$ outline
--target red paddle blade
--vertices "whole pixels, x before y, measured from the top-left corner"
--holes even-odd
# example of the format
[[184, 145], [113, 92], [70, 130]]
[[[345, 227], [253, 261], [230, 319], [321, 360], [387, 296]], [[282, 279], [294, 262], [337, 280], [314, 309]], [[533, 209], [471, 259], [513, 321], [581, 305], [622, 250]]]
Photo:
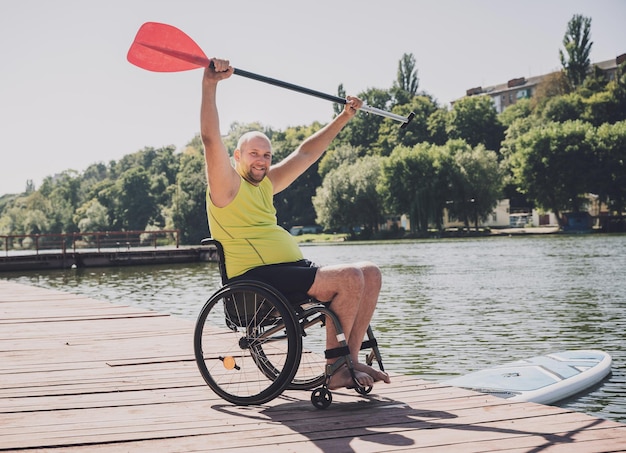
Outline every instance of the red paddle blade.
[[208, 66], [210, 62], [202, 50], [191, 38], [178, 28], [166, 24], [151, 22], [147, 22], [141, 26], [127, 54], [127, 58], [130, 63], [147, 70], [158, 72], [177, 72], [190, 70]]

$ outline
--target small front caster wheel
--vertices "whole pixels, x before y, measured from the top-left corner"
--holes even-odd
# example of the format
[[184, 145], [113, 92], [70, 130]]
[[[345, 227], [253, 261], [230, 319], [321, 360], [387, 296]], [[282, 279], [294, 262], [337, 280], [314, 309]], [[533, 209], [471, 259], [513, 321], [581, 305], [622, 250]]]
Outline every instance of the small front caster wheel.
[[324, 409], [330, 406], [332, 402], [332, 394], [326, 387], [321, 387], [314, 390], [311, 395], [311, 401], [314, 406], [319, 409]]

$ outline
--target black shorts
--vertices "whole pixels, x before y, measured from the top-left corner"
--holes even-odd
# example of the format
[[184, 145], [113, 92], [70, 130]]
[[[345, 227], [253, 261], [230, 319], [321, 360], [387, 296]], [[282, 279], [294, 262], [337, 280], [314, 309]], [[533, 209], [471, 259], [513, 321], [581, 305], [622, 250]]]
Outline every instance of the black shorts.
[[228, 282], [233, 282], [241, 280], [254, 280], [263, 282], [268, 284], [280, 292], [291, 302], [299, 302], [308, 298], [308, 291], [311, 287], [314, 281], [318, 267], [309, 260], [304, 259], [294, 262], [284, 263], [260, 266], [232, 279]]

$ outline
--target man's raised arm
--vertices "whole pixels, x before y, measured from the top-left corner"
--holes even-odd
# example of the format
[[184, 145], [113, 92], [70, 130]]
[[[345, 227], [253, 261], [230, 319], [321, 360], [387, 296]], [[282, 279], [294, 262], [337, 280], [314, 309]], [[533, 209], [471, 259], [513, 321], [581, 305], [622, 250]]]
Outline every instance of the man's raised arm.
[[219, 122], [219, 117], [217, 109], [216, 96], [218, 82], [229, 77], [233, 74], [233, 69], [227, 60], [213, 59], [210, 66], [205, 69], [202, 84], [202, 97], [200, 117], [201, 127], [201, 136], [204, 147], [205, 167], [211, 200], [217, 207], [223, 207], [230, 203], [237, 193], [240, 182], [240, 178], [231, 164], [227, 149], [222, 141]]
[[363, 104], [363, 101], [356, 97], [348, 96], [343, 111], [328, 124], [324, 127], [303, 141], [301, 145], [285, 159], [271, 168], [269, 176], [273, 184], [274, 192], [277, 193], [283, 190], [287, 187], [316, 161], [318, 160], [338, 134], [357, 113]]

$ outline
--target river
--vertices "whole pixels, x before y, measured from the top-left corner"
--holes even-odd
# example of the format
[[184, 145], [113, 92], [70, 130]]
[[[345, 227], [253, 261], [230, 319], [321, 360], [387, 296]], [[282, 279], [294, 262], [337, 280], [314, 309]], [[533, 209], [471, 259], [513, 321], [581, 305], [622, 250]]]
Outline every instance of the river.
[[[505, 362], [568, 349], [603, 349], [613, 357], [612, 374], [592, 391], [557, 404], [563, 407], [619, 422], [626, 422], [626, 235], [539, 235], [338, 244], [301, 246], [305, 255], [314, 262], [324, 264], [370, 259], [381, 266], [384, 281], [377, 311], [372, 323], [381, 347], [386, 369], [431, 380], [440, 380]], [[118, 304], [134, 305], [194, 320], [203, 303], [220, 284], [216, 263], [196, 263], [186, 265], [66, 270], [23, 274], [1, 273], [0, 277], [23, 283], [79, 293]]]

